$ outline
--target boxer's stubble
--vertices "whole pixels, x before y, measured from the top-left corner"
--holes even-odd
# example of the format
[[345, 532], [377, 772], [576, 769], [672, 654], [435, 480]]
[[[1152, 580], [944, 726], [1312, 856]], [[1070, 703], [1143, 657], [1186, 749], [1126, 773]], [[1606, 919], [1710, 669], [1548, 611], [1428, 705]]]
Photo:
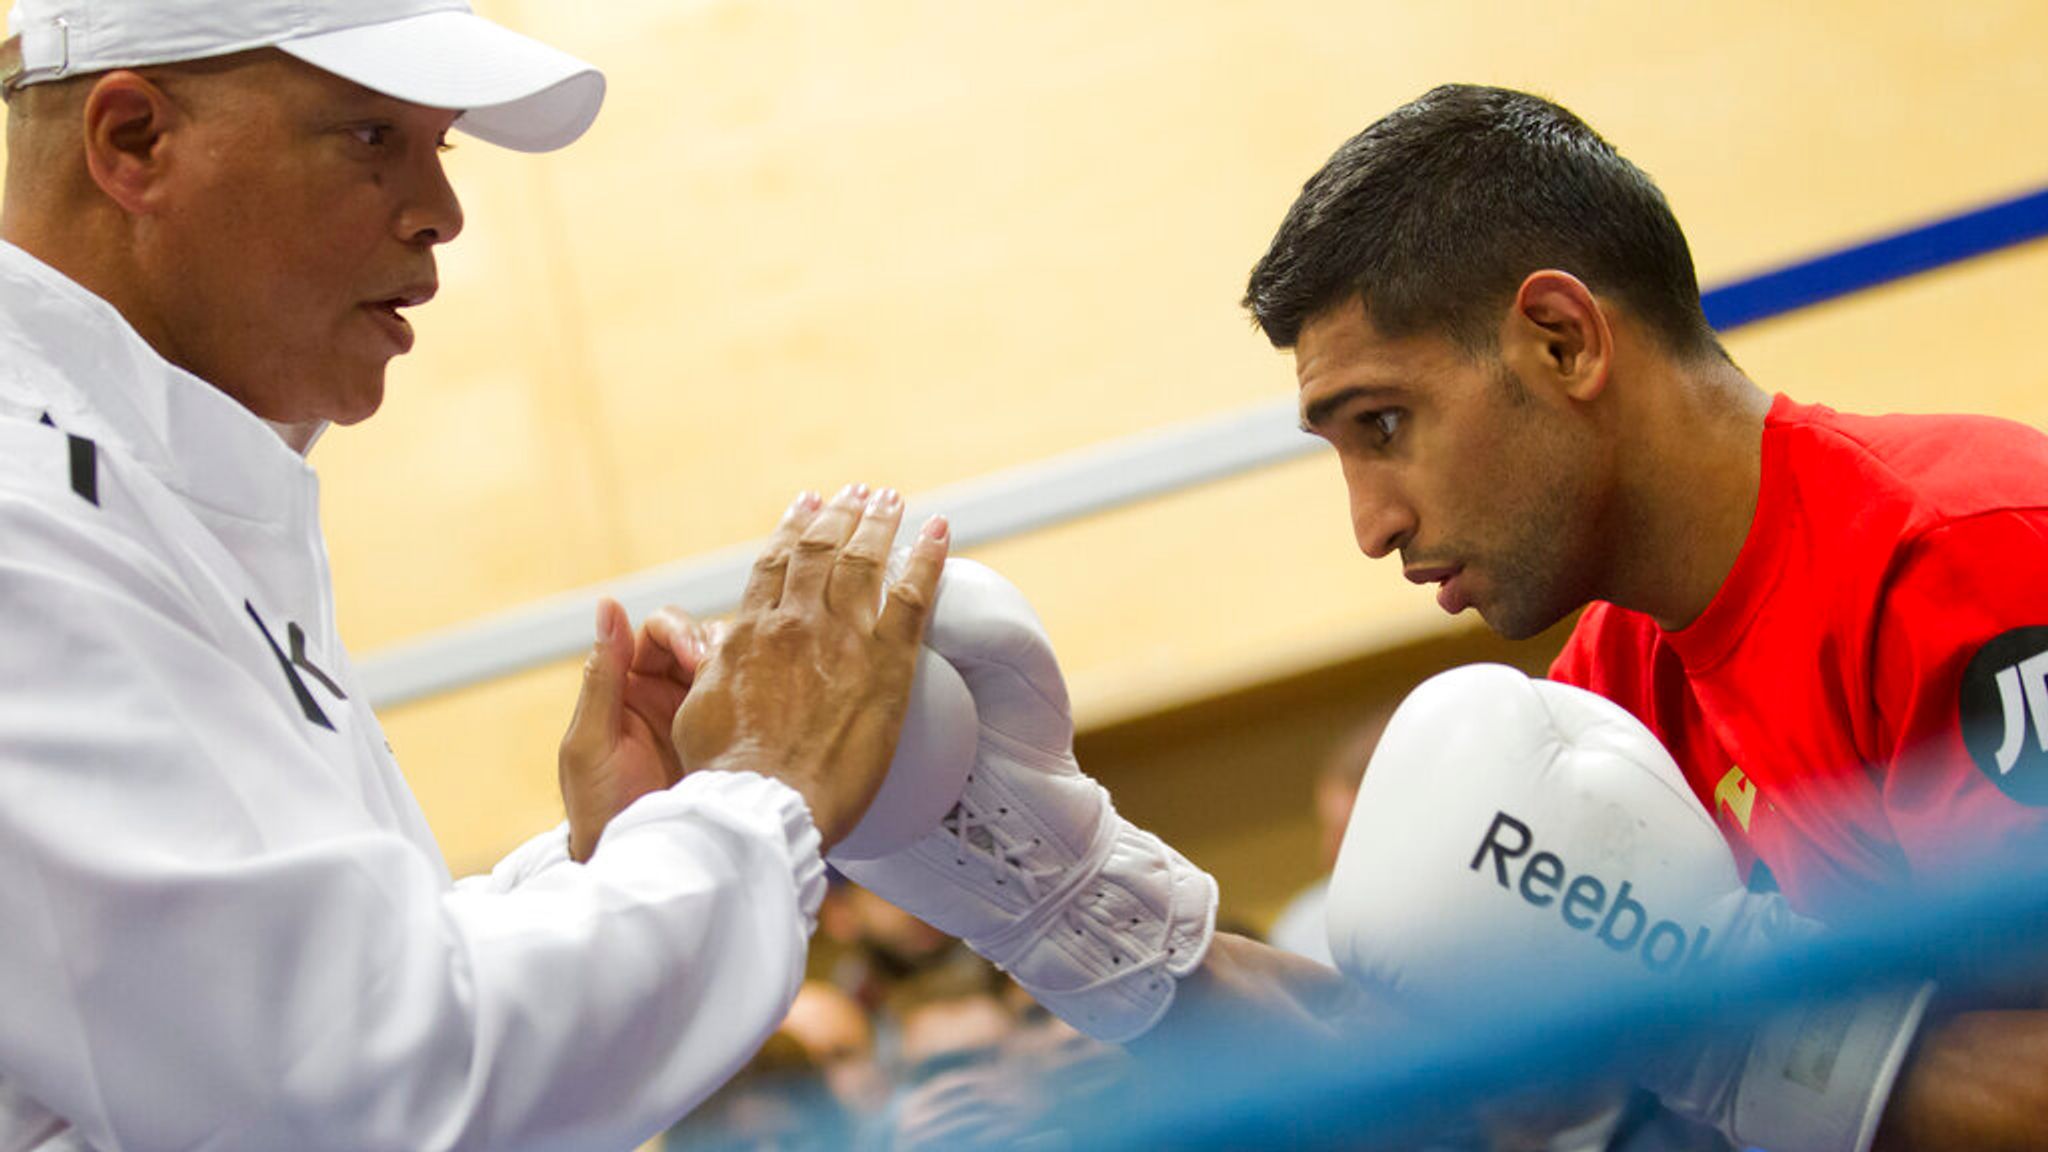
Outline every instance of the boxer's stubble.
[[[1500, 351], [1474, 356], [1445, 337], [1426, 333], [1391, 339], [1379, 333], [1356, 303], [1305, 324], [1296, 351], [1303, 409], [1354, 386], [1371, 387], [1373, 395], [1335, 409], [1317, 429], [1337, 451], [1348, 489], [1355, 537], [1362, 552], [1375, 559], [1398, 553], [1408, 571], [1456, 567], [1456, 588], [1494, 631], [1512, 640], [1530, 637], [1560, 621], [1595, 596], [1604, 556], [1611, 456], [1583, 405], [1543, 380], [1526, 380]], [[1402, 412], [1397, 431], [1386, 439], [1368, 418], [1393, 406]]]

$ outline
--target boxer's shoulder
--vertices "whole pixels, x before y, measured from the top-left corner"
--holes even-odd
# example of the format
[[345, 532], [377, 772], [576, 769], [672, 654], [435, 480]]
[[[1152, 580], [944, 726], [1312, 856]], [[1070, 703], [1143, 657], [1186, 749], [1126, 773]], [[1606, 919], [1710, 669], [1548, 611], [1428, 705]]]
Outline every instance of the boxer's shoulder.
[[[1890, 505], [1905, 517], [1907, 532], [1928, 531], [1959, 519], [1999, 512], [2039, 515], [2048, 512], [2048, 435], [2019, 422], [1981, 415], [1942, 414], [1853, 415], [1817, 406], [1784, 405], [1774, 410], [1770, 431], [1786, 440], [1791, 462], [1809, 496], [1815, 489], [1836, 491], [1870, 510]], [[1838, 521], [1847, 527], [1871, 521], [1867, 516]]]

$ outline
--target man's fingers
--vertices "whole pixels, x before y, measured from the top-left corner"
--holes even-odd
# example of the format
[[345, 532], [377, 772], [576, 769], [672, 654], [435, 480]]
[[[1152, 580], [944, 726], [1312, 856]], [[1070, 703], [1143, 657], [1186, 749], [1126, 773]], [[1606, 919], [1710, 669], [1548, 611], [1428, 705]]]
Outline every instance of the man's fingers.
[[912, 647], [920, 641], [933, 603], [950, 543], [950, 527], [944, 516], [934, 516], [925, 523], [912, 547], [903, 572], [889, 587], [886, 600], [875, 628], [875, 634], [886, 642]]
[[634, 655], [632, 670], [636, 676], [670, 679], [685, 687], [693, 681], [707, 650], [707, 631], [705, 626], [677, 607], [665, 606], [649, 615], [642, 623]]
[[672, 727], [675, 714], [688, 696], [688, 688], [666, 678], [646, 677], [635, 674], [628, 677], [624, 691], [625, 707], [645, 718], [652, 732], [665, 733]]
[[825, 594], [827, 606], [834, 614], [864, 629], [872, 626], [879, 611], [879, 600], [889, 553], [902, 518], [903, 506], [899, 493], [886, 487], [869, 498], [859, 521], [831, 569]]
[[785, 605], [807, 605], [821, 600], [832, 569], [843, 547], [860, 519], [862, 507], [869, 494], [867, 486], [856, 484], [845, 487], [812, 518], [799, 534], [792, 549], [779, 603]]
[[[667, 739], [677, 712], [694, 684], [709, 650], [709, 628], [678, 608], [667, 605], [646, 617], [639, 630], [631, 673], [624, 681], [624, 709], [640, 716], [657, 736], [667, 761], [674, 757]], [[675, 766], [669, 765], [672, 784]]]
[[633, 653], [633, 633], [624, 609], [615, 601], [605, 597], [598, 602], [595, 623], [596, 641], [584, 664], [582, 689], [561, 747], [565, 755], [602, 756], [613, 744], [623, 704], [624, 687]]
[[816, 493], [806, 491], [799, 494], [786, 511], [751, 570], [739, 607], [742, 612], [759, 611], [774, 607], [782, 596], [791, 552], [798, 540], [817, 514], [820, 504]]

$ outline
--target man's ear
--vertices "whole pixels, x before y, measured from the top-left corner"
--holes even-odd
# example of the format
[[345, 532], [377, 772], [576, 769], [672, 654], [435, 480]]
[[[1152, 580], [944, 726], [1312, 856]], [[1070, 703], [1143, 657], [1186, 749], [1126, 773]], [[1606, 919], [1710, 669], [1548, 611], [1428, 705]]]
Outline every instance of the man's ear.
[[182, 113], [159, 86], [134, 71], [120, 70], [99, 77], [85, 98], [82, 120], [86, 164], [93, 181], [107, 196], [131, 215], [147, 215], [157, 207], [168, 168], [163, 144]]
[[1525, 381], [1547, 381], [1562, 394], [1583, 402], [1597, 397], [1605, 387], [1614, 357], [1613, 332], [1604, 308], [1583, 282], [1566, 272], [1541, 269], [1528, 275], [1519, 287], [1501, 333], [1502, 355]]

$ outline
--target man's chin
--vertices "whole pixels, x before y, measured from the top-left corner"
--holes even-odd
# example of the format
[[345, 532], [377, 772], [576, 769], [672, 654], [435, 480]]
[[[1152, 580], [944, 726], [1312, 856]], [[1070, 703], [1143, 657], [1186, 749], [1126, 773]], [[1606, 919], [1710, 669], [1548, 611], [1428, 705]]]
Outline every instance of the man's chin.
[[1533, 613], [1521, 605], [1504, 605], [1498, 601], [1474, 601], [1470, 607], [1487, 625], [1487, 629], [1504, 640], [1526, 640], [1550, 626], [1551, 621], [1536, 619], [1543, 613]]
[[1490, 630], [1503, 639], [1511, 641], [1522, 641], [1538, 636], [1562, 619], [1564, 615], [1535, 610], [1526, 605], [1507, 605], [1497, 602], [1487, 603], [1475, 602], [1471, 605]]
[[331, 416], [319, 418], [318, 423], [345, 426], [351, 426], [366, 420], [376, 413], [381, 406], [381, 395], [377, 401], [360, 407], [339, 412]]
[[304, 456], [328, 427], [335, 425], [348, 426], [360, 423], [376, 413], [381, 406], [385, 394], [381, 376], [373, 385], [344, 391], [337, 389], [317, 405], [309, 405], [295, 412], [288, 419], [264, 418], [294, 450]]
[[322, 423], [344, 426], [352, 426], [370, 418], [381, 408], [385, 395], [385, 383], [383, 373], [380, 369], [373, 380], [352, 382], [348, 385], [336, 388], [329, 402], [322, 405], [315, 418]]

